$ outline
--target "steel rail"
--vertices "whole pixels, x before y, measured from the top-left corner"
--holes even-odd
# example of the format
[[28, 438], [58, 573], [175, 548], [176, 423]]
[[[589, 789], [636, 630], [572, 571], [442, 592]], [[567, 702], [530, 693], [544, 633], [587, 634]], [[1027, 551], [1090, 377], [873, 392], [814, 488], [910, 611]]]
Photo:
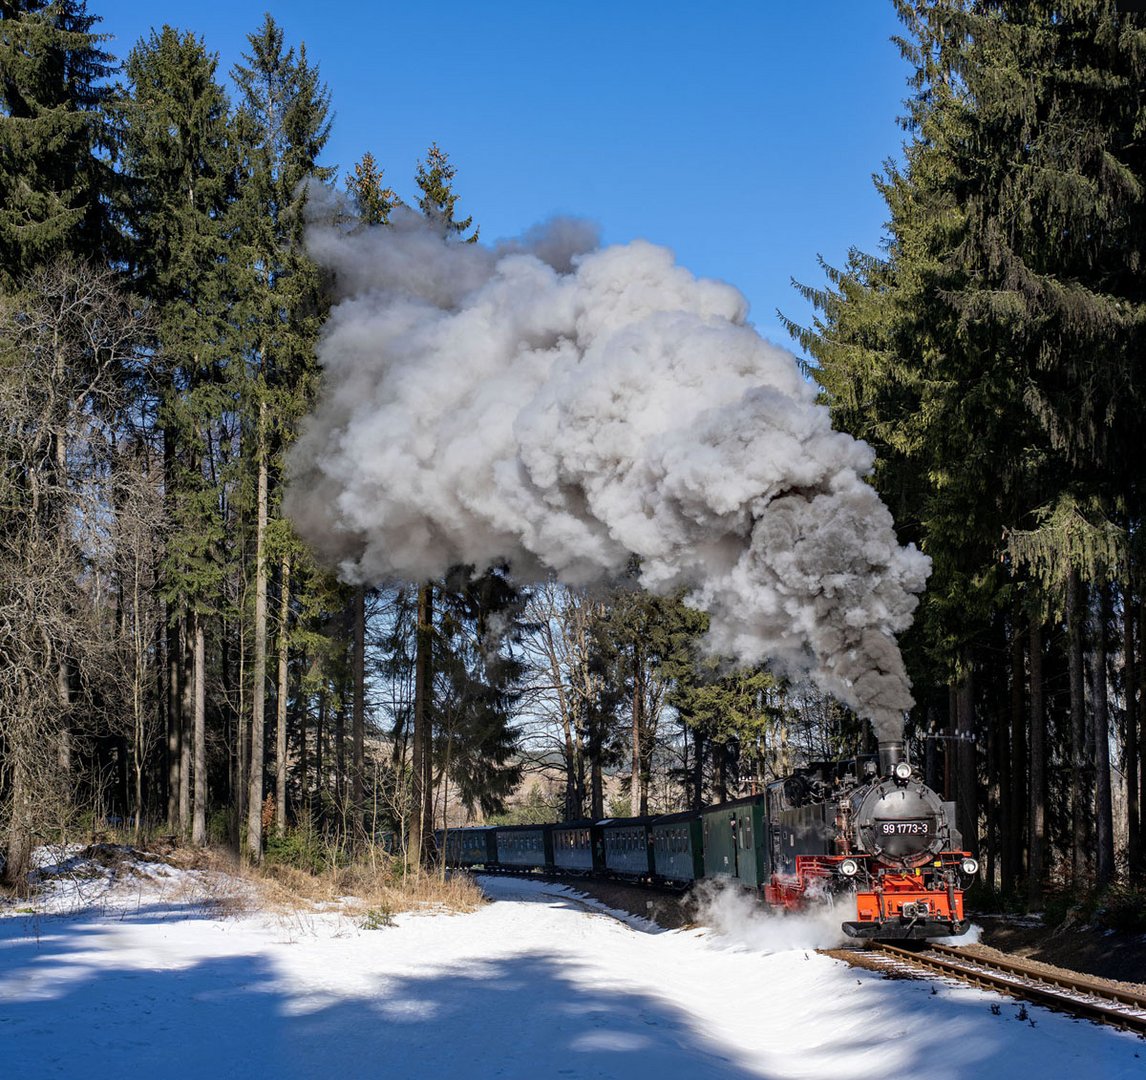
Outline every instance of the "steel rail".
[[970, 956], [957, 947], [938, 944], [931, 944], [928, 949], [943, 956], [966, 961], [1023, 977], [1035, 978], [1042, 982], [1068, 990], [1081, 992], [1118, 1001], [1137, 1009], [1146, 1011], [1146, 996], [1132, 991], [1113, 988], [1097, 980], [1078, 973], [1060, 971], [1048, 971], [1014, 960], [983, 957], [978, 955]]
[[1056, 1010], [1137, 1033], [1146, 1037], [1146, 997], [1127, 991], [1111, 989], [1083, 976], [1051, 975], [1013, 961], [996, 961], [968, 955], [955, 948], [939, 945], [930, 946], [926, 952], [915, 952], [878, 941], [873, 951], [890, 956], [901, 964], [923, 968]]

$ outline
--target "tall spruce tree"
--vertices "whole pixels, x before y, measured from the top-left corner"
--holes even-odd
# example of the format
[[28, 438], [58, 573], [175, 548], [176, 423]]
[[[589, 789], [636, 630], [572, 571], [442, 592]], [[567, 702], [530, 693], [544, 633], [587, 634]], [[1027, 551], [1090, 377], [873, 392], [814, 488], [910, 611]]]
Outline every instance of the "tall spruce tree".
[[107, 79], [115, 72], [114, 58], [100, 47], [107, 38], [93, 31], [100, 18], [88, 14], [85, 0], [3, 0], [0, 4], [0, 285], [10, 288], [22, 282], [30, 271], [69, 253], [98, 261], [117, 253], [112, 202], [118, 184], [108, 156], [113, 142], [107, 111], [112, 92]]
[[367, 225], [388, 225], [391, 212], [400, 202], [394, 190], [384, 183], [384, 170], [380, 168], [372, 154], [368, 150], [354, 167], [353, 175], [346, 178], [346, 187], [353, 199], [361, 222]]
[[267, 697], [267, 601], [271, 559], [279, 560], [281, 589], [295, 539], [287, 526], [271, 528], [272, 520], [280, 520], [281, 456], [294, 437], [295, 427], [312, 402], [318, 376], [314, 345], [325, 310], [319, 274], [301, 245], [308, 182], [328, 183], [335, 170], [317, 163], [330, 133], [330, 94], [304, 49], [286, 48], [284, 32], [268, 13], [259, 29], [248, 36], [249, 51], [232, 73], [239, 94], [237, 132], [245, 167], [236, 228], [240, 248], [235, 252], [246, 275], [241, 316], [246, 337], [244, 396], [251, 419], [245, 441], [254, 479], [254, 569], [251, 686], [251, 750], [247, 826], [248, 854], [256, 863], [262, 858], [263, 828], [265, 709]]
[[448, 239], [460, 239], [470, 243], [477, 242], [480, 230], [477, 226], [469, 236], [464, 235], [473, 225], [472, 215], [460, 220], [455, 217], [455, 210], [459, 197], [452, 187], [457, 170], [446, 153], [435, 142], [428, 148], [425, 161], [418, 161], [415, 180], [420, 192], [418, 207], [426, 218]]
[[[824, 290], [806, 290], [823, 314], [811, 331], [799, 332], [839, 423], [873, 441], [884, 459], [874, 479], [899, 519], [934, 559], [918, 633], [925, 637], [928, 672], [915, 659], [916, 689], [949, 686], [963, 832], [970, 841], [978, 834], [978, 772], [1023, 752], [1023, 664], [995, 659], [1023, 654], [1023, 608], [1037, 623], [1062, 612], [1067, 583], [1098, 584], [1122, 574], [1141, 508], [1128, 447], [1136, 445], [1141, 387], [1136, 366], [1146, 314], [1140, 270], [1146, 233], [1142, 150], [1144, 37], [1142, 19], [1105, 0], [1075, 3], [938, 0], [923, 5], [896, 0], [908, 32], [900, 46], [914, 68], [904, 166], [890, 166], [879, 185], [891, 212], [887, 250], [880, 259], [855, 253]], [[1107, 881], [1111, 868], [1108, 774], [1097, 776], [1098, 878]], [[1077, 827], [1091, 816], [1077, 761], [1073, 813]], [[1012, 709], [992, 709], [990, 687], [1010, 677]], [[1068, 622], [1076, 667], [1085, 622], [1077, 612]], [[1023, 809], [1021, 801], [994, 799], [988, 818]], [[979, 732], [990, 752], [978, 761], [967, 738]], [[1076, 718], [1082, 706], [1084, 679], [1073, 678]], [[1001, 862], [1013, 882], [1020, 859], [1012, 853]], [[1109, 733], [1099, 724], [1093, 738], [1105, 743]]]
[[[407, 841], [407, 860], [416, 863], [428, 849], [434, 823], [433, 800], [434, 661], [433, 654], [436, 639], [434, 609], [436, 585], [430, 581], [419, 584], [414, 686], [415, 693], [412, 736], [413, 810], [410, 817]], [[427, 153], [427, 160], [417, 164], [415, 180], [421, 193], [418, 205], [424, 216], [440, 233], [444, 243], [456, 240], [472, 225], [472, 216], [460, 222], [454, 219], [454, 210], [459, 197], [452, 186], [456, 171], [445, 152], [433, 143]], [[477, 230], [467, 240], [476, 242]]]
[[[360, 820], [364, 809], [365, 793], [365, 701], [366, 695], [365, 660], [367, 588], [360, 583], [353, 591], [353, 672], [354, 692], [352, 731], [353, 782], [354, 786], [353, 799], [356, 810], [356, 819]], [[368, 227], [388, 224], [391, 211], [398, 202], [396, 194], [388, 187], [383, 187], [383, 170], [378, 167], [371, 153], [367, 151], [354, 168], [353, 177], [346, 177], [346, 186], [353, 199], [361, 224]]]
[[[124, 167], [127, 178], [126, 218], [134, 241], [132, 266], [138, 291], [152, 301], [158, 321], [153, 373], [159, 396], [158, 420], [163, 434], [166, 496], [170, 531], [166, 539], [162, 591], [168, 606], [168, 827], [191, 828], [196, 843], [206, 840], [206, 622], [216, 614], [222, 587], [224, 545], [221, 496], [211, 456], [222, 418], [234, 409], [226, 394], [226, 365], [235, 341], [229, 318], [232, 296], [227, 260], [228, 218], [236, 193], [237, 163], [231, 138], [227, 97], [216, 79], [217, 60], [194, 35], [165, 26], [132, 49], [125, 66], [129, 92], [119, 106]], [[193, 760], [194, 794], [185, 766]]]

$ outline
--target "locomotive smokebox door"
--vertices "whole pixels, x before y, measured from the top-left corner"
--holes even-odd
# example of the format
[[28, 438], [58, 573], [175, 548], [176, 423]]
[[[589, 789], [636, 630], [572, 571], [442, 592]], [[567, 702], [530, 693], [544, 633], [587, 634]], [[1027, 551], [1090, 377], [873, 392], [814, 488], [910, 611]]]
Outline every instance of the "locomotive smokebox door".
[[908, 868], [921, 866], [944, 848], [946, 839], [942, 803], [933, 791], [920, 784], [902, 786], [885, 781], [866, 791], [855, 817], [859, 850], [873, 853], [891, 863]]

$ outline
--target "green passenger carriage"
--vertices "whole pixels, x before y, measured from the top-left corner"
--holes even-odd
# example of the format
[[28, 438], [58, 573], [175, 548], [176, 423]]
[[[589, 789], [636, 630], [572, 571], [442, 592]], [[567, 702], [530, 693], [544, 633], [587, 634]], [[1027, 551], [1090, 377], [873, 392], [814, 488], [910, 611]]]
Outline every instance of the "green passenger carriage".
[[653, 870], [656, 878], [670, 882], [692, 882], [704, 876], [701, 822], [696, 812], [688, 811], [681, 813], [655, 818], [650, 827], [653, 853]]
[[768, 882], [770, 876], [765, 799], [764, 795], [756, 795], [704, 808], [701, 813], [705, 876], [732, 878], [753, 889], [760, 888]]
[[604, 865], [607, 871], [618, 876], [643, 879], [653, 877], [652, 850], [650, 829], [651, 817], [606, 820], [599, 824], [602, 836]]
[[522, 869], [543, 869], [553, 864], [552, 825], [523, 825], [519, 826], [498, 826], [493, 830], [496, 835], [497, 865]]

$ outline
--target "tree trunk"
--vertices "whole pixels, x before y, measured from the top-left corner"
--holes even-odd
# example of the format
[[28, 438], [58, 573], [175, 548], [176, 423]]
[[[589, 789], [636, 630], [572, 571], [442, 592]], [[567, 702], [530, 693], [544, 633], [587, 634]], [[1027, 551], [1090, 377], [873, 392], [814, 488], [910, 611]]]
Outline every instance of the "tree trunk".
[[937, 711], [932, 704], [928, 707], [927, 718], [927, 732], [929, 737], [925, 738], [924, 759], [924, 776], [925, 784], [934, 790], [939, 790], [938, 741], [938, 724]]
[[366, 626], [365, 609], [366, 589], [364, 585], [359, 585], [354, 592], [353, 671], [354, 684], [352, 726], [352, 796], [356, 826], [361, 825], [365, 807], [364, 746], [365, 682], [365, 646]]
[[179, 832], [179, 797], [182, 754], [182, 715], [180, 627], [181, 619], [171, 619], [168, 624], [166, 638], [167, 680], [167, 779], [168, 783], [167, 820], [168, 830], [173, 834]]
[[197, 612], [192, 615], [194, 639], [193, 673], [194, 761], [193, 773], [194, 777], [192, 843], [203, 847], [207, 842], [206, 815], [207, 786], [206, 779], [205, 706], [205, 635], [202, 616]]
[[[71, 693], [70, 667], [64, 641], [57, 639], [54, 643], [56, 655], [56, 676], [59, 716], [60, 717], [57, 748], [57, 765], [66, 784], [60, 795], [69, 796], [71, 791], [72, 740]], [[65, 420], [54, 426], [53, 439], [55, 450], [55, 481], [58, 490], [65, 491], [68, 483], [68, 433]], [[66, 376], [66, 356], [57, 331], [54, 335], [54, 344], [56, 385], [62, 387]], [[61, 535], [66, 535], [65, 530], [61, 529]]]
[[1029, 802], [1029, 849], [1027, 885], [1028, 904], [1034, 910], [1041, 910], [1046, 860], [1045, 798], [1046, 754], [1045, 748], [1046, 724], [1044, 705], [1042, 626], [1032, 618], [1030, 629], [1030, 729], [1029, 752], [1030, 765], [1028, 786]]
[[314, 795], [318, 805], [322, 806], [322, 797], [326, 781], [324, 770], [324, 745], [326, 734], [326, 725], [328, 709], [328, 696], [325, 676], [322, 687], [319, 693], [318, 712], [316, 720], [315, 749], [315, 790]]
[[[298, 749], [299, 759], [299, 799], [303, 814], [309, 819], [310, 803], [310, 770], [311, 766], [310, 751], [307, 729], [309, 725], [311, 702], [309, 695], [304, 695], [300, 684], [298, 697], [299, 705]], [[318, 663], [316, 658], [310, 658], [309, 663], [308, 682], [313, 683], [318, 671]], [[305, 655], [300, 670], [307, 665]]]
[[132, 828], [133, 843], [139, 844], [141, 837], [143, 804], [142, 785], [145, 751], [145, 726], [144, 711], [146, 658], [141, 611], [141, 564], [140, 551], [134, 552], [132, 584], [132, 630], [133, 656], [132, 698], [133, 720], [132, 759], [134, 813]]
[[433, 658], [432, 650], [433, 642], [434, 593], [432, 584], [426, 583], [419, 597], [419, 615], [418, 638], [420, 655], [425, 654], [420, 666], [422, 711], [421, 720], [423, 782], [422, 827], [422, 851], [428, 851], [432, 842], [433, 824]]
[[602, 763], [602, 718], [594, 711], [590, 716], [588, 753], [590, 772], [590, 793], [591, 815], [594, 821], [603, 820], [605, 816], [604, 803], [604, 783]]
[[334, 744], [335, 766], [335, 786], [336, 800], [340, 809], [340, 813], [344, 812], [346, 795], [345, 722], [345, 696], [343, 696], [335, 715]]
[[1130, 585], [1125, 585], [1123, 596], [1123, 610], [1125, 693], [1125, 721], [1126, 725], [1125, 744], [1128, 833], [1128, 861], [1131, 872], [1136, 873], [1141, 864], [1141, 821], [1139, 781], [1138, 694], [1138, 679], [1139, 667], [1135, 650], [1137, 646], [1135, 628], [1137, 612]]
[[236, 779], [237, 797], [235, 821], [235, 844], [238, 851], [242, 850], [243, 836], [248, 810], [250, 751], [250, 721], [247, 703], [246, 647], [245, 634], [246, 620], [241, 615], [236, 621], [236, 656], [237, 660], [236, 701], [237, 741]]
[[411, 735], [412, 755], [411, 759], [412, 787], [407, 840], [407, 865], [411, 868], [419, 867], [427, 839], [426, 834], [427, 827], [432, 828], [432, 818], [428, 822], [425, 808], [428, 803], [432, 815], [432, 795], [428, 781], [430, 765], [425, 761], [427, 746], [432, 744], [426, 739], [425, 732], [430, 725], [429, 710], [429, 694], [432, 688], [432, 586], [424, 583], [418, 590], [414, 690], [414, 715]]
[[1071, 810], [1071, 874], [1074, 885], [1079, 888], [1083, 884], [1086, 862], [1086, 820], [1089, 811], [1084, 805], [1083, 782], [1083, 764], [1085, 721], [1084, 711], [1085, 695], [1083, 672], [1083, 628], [1084, 590], [1077, 572], [1072, 572], [1067, 581], [1066, 616], [1068, 637], [1071, 734], [1070, 802]]
[[[243, 712], [238, 708], [237, 689], [234, 682], [231, 652], [231, 624], [224, 616], [220, 621], [220, 675], [225, 737], [227, 752], [227, 806], [228, 836], [234, 848], [238, 851], [239, 829], [242, 818], [242, 750]], [[222, 604], [220, 610], [226, 610]]]
[[[71, 687], [68, 661], [61, 649], [56, 665], [57, 696], [60, 719], [57, 749], [57, 762], [61, 775], [66, 778], [70, 778], [72, 766], [71, 693]], [[69, 785], [64, 794], [70, 791]]]
[[563, 707], [562, 712], [563, 738], [563, 750], [565, 774], [564, 819], [570, 821], [579, 819], [584, 811], [578, 784], [578, 763], [574, 748], [572, 725], [567, 711]]
[[1094, 647], [1092, 680], [1093, 690], [1093, 749], [1095, 768], [1095, 820], [1096, 842], [1095, 847], [1097, 884], [1100, 889], [1108, 886], [1114, 878], [1114, 848], [1111, 774], [1109, 747], [1109, 723], [1106, 632], [1109, 619], [1110, 596], [1108, 584], [1101, 584], [1098, 589], [1092, 612], [1094, 623], [1092, 638]]
[[944, 742], [943, 761], [943, 793], [945, 801], [954, 801], [956, 796], [956, 776], [958, 717], [958, 689], [956, 683], [951, 683], [948, 688], [948, 712], [946, 733], [947, 737]]
[[[1139, 719], [1139, 764], [1138, 779], [1139, 783], [1138, 802], [1139, 812], [1140, 868], [1146, 869], [1146, 763], [1143, 759], [1142, 748], [1146, 740], [1142, 736], [1146, 735], [1146, 725], [1141, 720], [1146, 709], [1140, 697], [1137, 711]], [[1146, 641], [1146, 596], [1139, 605], [1138, 635], [1139, 649]], [[1146, 668], [1145, 652], [1140, 651], [1136, 667], [1139, 685], [1143, 683], [1143, 673]]]
[[9, 776], [9, 814], [5, 861], [1, 880], [15, 891], [17, 897], [25, 897], [32, 891], [27, 878], [32, 866], [34, 819], [32, 804], [34, 783], [31, 762], [32, 748], [29, 744], [30, 724], [27, 718], [18, 718], [11, 728], [5, 762]]
[[632, 730], [632, 764], [630, 786], [630, 810], [634, 815], [644, 813], [639, 807], [643, 800], [647, 808], [647, 796], [642, 790], [641, 779], [642, 711], [644, 698], [643, 687], [643, 666], [640, 649], [634, 646], [633, 655], [633, 689], [631, 710]]
[[278, 670], [276, 706], [276, 760], [275, 764], [276, 790], [275, 825], [279, 834], [284, 833], [287, 825], [286, 790], [287, 786], [287, 718], [289, 659], [289, 643], [290, 585], [291, 565], [289, 555], [283, 555], [281, 563], [281, 586], [279, 616]]
[[972, 850], [978, 850], [980, 846], [975, 729], [975, 702], [973, 670], [969, 666], [956, 687], [957, 725], [956, 760], [956, 797], [958, 822], [964, 845]]
[[694, 751], [692, 766], [692, 809], [699, 811], [704, 804], [704, 786], [703, 782], [704, 770], [705, 736], [699, 725], [693, 727]]
[[1006, 751], [1002, 745], [1005, 729], [1000, 709], [990, 709], [986, 727], [987, 757], [987, 778], [985, 816], [986, 836], [981, 849], [985, 866], [985, 879], [991, 888], [998, 889], [1001, 884], [1001, 869], [1002, 839], [1005, 835], [1004, 804], [1001, 793], [1005, 780], [1002, 761]]
[[1004, 853], [1004, 889], [1011, 893], [1019, 889], [1023, 868], [1023, 840], [1025, 835], [1026, 779], [1024, 764], [1027, 758], [1026, 747], [1026, 722], [1027, 710], [1025, 690], [1026, 670], [1022, 612], [1016, 603], [1011, 634], [1011, 722], [1009, 753], [1004, 754], [1008, 767], [1006, 771], [1007, 782], [1003, 789], [1003, 798], [1008, 801], [1007, 828], [1003, 835]]
[[182, 701], [181, 705], [182, 725], [179, 796], [179, 835], [184, 838], [189, 836], [191, 828], [191, 768], [195, 694], [194, 677], [194, 632], [192, 627], [193, 613], [187, 613], [182, 621], [180, 640]]
[[574, 724], [573, 729], [575, 764], [575, 791], [577, 814], [578, 819], [586, 813], [586, 799], [587, 795], [586, 774], [586, 756], [582, 733], [579, 727]]
[[247, 851], [249, 860], [255, 864], [261, 864], [263, 847], [262, 822], [264, 771], [265, 710], [267, 654], [267, 590], [266, 539], [268, 508], [268, 473], [266, 445], [266, 399], [260, 399], [258, 416], [256, 562], [254, 633], [252, 668], [251, 735], [247, 830]]
[[727, 801], [727, 745], [723, 742], [713, 742], [713, 753], [715, 768], [714, 796], [717, 803], [722, 804]]

